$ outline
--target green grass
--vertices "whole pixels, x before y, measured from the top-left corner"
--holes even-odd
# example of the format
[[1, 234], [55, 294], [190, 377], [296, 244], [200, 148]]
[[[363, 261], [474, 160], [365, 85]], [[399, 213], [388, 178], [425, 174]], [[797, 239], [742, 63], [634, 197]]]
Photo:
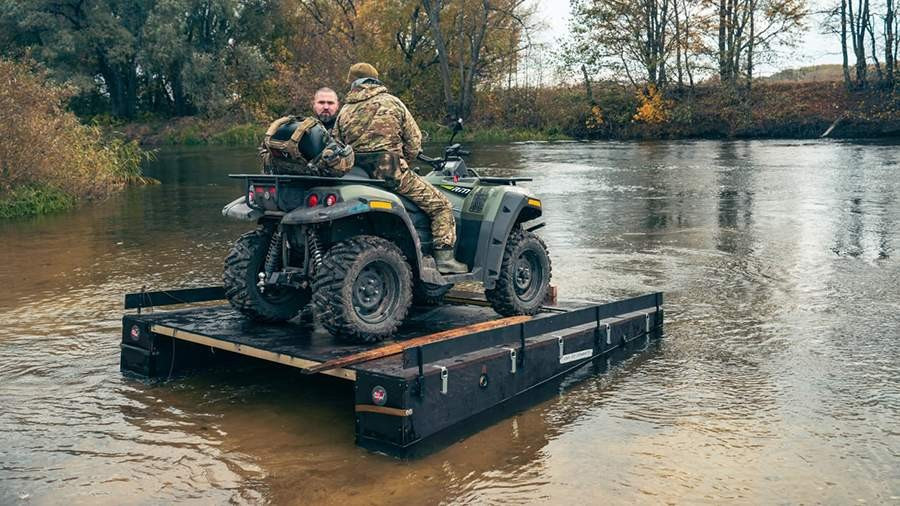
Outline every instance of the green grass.
[[29, 185], [14, 189], [5, 195], [0, 196], [0, 219], [51, 213], [67, 210], [74, 208], [76, 203], [76, 199], [59, 189], [44, 185]]
[[262, 139], [265, 128], [253, 123], [248, 123], [233, 125], [222, 131], [216, 132], [214, 126], [201, 123], [171, 130], [165, 136], [164, 143], [168, 145], [196, 146], [201, 145], [242, 146], [257, 146]]
[[265, 130], [258, 125], [249, 123], [232, 126], [223, 132], [212, 135], [209, 139], [209, 144], [232, 146], [257, 146], [261, 141]]

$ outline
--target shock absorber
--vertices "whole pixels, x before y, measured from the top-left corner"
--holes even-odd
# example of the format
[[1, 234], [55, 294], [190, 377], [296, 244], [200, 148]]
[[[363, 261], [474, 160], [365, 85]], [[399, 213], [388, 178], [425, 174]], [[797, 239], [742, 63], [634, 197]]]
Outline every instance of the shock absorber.
[[265, 281], [270, 275], [281, 267], [281, 260], [283, 241], [282, 229], [279, 227], [273, 234], [270, 240], [263, 268], [263, 272], [259, 272], [259, 280], [257, 285], [261, 292], [265, 289]]
[[321, 267], [323, 256], [318, 235], [313, 227], [307, 227], [307, 244], [314, 271], [318, 271]]

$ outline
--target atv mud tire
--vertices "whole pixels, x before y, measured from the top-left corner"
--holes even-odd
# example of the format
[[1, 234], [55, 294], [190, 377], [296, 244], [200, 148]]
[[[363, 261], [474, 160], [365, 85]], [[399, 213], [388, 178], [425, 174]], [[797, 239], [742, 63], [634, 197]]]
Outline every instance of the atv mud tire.
[[517, 228], [510, 234], [505, 247], [499, 276], [493, 289], [485, 290], [485, 296], [496, 312], [504, 316], [519, 315], [533, 315], [539, 311], [547, 296], [551, 275], [551, 263], [546, 245], [541, 238], [530, 232]]
[[293, 318], [305, 306], [309, 303], [311, 297], [308, 290], [301, 291], [289, 288], [271, 289], [261, 293], [257, 285], [258, 275], [263, 269], [271, 235], [271, 231], [261, 227], [254, 231], [246, 233], [239, 238], [226, 258], [223, 278], [226, 296], [233, 307], [253, 320], [264, 322], [282, 322]]
[[442, 304], [445, 295], [453, 288], [454, 284], [444, 285], [437, 285], [420, 281], [414, 286], [413, 297], [414, 304], [422, 306], [434, 306]]
[[412, 275], [410, 266], [400, 249], [389, 241], [379, 237], [363, 235], [334, 244], [324, 255], [322, 268], [317, 270], [313, 300], [318, 320], [328, 331], [342, 340], [358, 343], [369, 343], [379, 341], [394, 334], [403, 321], [412, 302]]

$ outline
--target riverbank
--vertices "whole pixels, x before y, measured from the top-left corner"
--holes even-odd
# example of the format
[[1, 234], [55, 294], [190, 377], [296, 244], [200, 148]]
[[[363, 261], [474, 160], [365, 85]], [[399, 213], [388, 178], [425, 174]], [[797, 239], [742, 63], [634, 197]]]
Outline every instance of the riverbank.
[[634, 121], [622, 130], [621, 138], [654, 139], [692, 138], [735, 139], [756, 139], [777, 138], [808, 139], [826, 136], [833, 138], [863, 138], [900, 136], [900, 93], [877, 88], [849, 92], [841, 82], [807, 83], [756, 83], [751, 90], [728, 91], [717, 87], [701, 87], [672, 94], [665, 112], [665, 122]]
[[[694, 138], [717, 139], [790, 138], [819, 138], [826, 132], [833, 138], [900, 137], [900, 94], [878, 88], [849, 92], [841, 82], [777, 83], [759, 82], [751, 88], [726, 89], [716, 85], [699, 85], [693, 88], [672, 89], [659, 93], [652, 89], [634, 91], [632, 87], [611, 83], [596, 85], [592, 91], [593, 106], [586, 100], [584, 90], [576, 86], [535, 89], [527, 96], [501, 91], [483, 93], [479, 98], [485, 107], [478, 108], [457, 141], [465, 143], [489, 143], [566, 140], [649, 140]], [[144, 146], [197, 145], [256, 146], [261, 141], [267, 122], [237, 122], [222, 118], [183, 117], [174, 119], [150, 119], [135, 123], [107, 125], [108, 129], [119, 132]], [[450, 138], [450, 130], [439, 122], [425, 119], [419, 123], [427, 138], [438, 143]]]
[[[213, 119], [194, 117], [186, 117], [172, 120], [161, 119], [107, 126], [109, 130], [118, 132], [146, 147], [209, 145], [234, 146], [258, 146], [268, 125], [262, 122], [256, 123], [232, 123], [225, 119]], [[499, 127], [473, 125], [457, 135], [456, 141], [467, 143], [492, 143], [534, 141], [570, 140], [574, 138], [557, 128], [544, 129]], [[434, 121], [421, 121], [420, 126], [426, 141], [441, 142], [450, 138], [451, 132], [449, 128]]]

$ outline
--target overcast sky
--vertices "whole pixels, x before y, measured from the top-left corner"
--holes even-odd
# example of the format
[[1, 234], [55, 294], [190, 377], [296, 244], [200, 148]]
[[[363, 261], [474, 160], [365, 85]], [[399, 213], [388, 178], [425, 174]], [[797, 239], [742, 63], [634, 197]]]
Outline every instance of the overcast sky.
[[[808, 30], [803, 34], [801, 43], [796, 48], [782, 48], [775, 63], [758, 68], [761, 74], [770, 74], [782, 69], [822, 64], [841, 64], [841, 58], [839, 42], [835, 36], [821, 35], [820, 17], [811, 17], [807, 22]], [[550, 42], [566, 35], [570, 16], [570, 0], [532, 0], [538, 6], [538, 18], [549, 27], [540, 37], [541, 40]], [[813, 0], [810, 4], [811, 10], [821, 10], [823, 4], [827, 4], [829, 0]]]

